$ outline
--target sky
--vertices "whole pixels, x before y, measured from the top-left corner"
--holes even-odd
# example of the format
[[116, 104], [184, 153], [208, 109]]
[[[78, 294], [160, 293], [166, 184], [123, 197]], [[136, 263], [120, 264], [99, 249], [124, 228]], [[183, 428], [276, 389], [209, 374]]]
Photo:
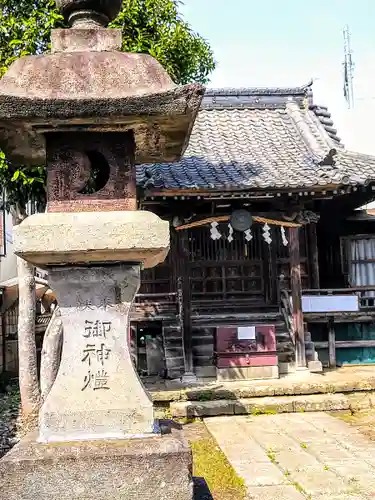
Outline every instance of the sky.
[[[185, 0], [181, 9], [182, 15], [192, 28], [208, 40], [214, 52], [217, 67], [211, 77], [210, 87], [299, 86], [313, 80], [314, 103], [328, 106], [339, 135], [348, 149], [375, 155], [375, 124], [372, 118], [375, 114], [375, 0], [260, 0]], [[354, 64], [354, 108], [349, 111], [343, 95], [343, 70], [344, 50], [343, 27], [349, 25]]]

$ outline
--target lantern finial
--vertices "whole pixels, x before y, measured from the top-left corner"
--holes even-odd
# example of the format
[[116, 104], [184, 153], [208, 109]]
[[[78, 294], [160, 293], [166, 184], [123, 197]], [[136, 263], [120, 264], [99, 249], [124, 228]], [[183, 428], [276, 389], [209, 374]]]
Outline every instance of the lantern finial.
[[105, 27], [118, 16], [122, 6], [122, 0], [56, 0], [56, 4], [64, 17], [71, 27], [76, 28], [100, 28]]

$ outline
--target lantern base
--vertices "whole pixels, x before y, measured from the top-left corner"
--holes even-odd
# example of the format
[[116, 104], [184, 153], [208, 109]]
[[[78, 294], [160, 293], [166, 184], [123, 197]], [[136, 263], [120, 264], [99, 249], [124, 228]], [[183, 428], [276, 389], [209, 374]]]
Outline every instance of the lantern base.
[[192, 469], [192, 457], [190, 449], [179, 433], [174, 432], [170, 435], [141, 439], [90, 441], [53, 444], [40, 444], [35, 441], [35, 436], [25, 438], [8, 453], [0, 462], [0, 484], [3, 497], [9, 500], [85, 500], [94, 498], [98, 500], [140, 500], [193, 500]]

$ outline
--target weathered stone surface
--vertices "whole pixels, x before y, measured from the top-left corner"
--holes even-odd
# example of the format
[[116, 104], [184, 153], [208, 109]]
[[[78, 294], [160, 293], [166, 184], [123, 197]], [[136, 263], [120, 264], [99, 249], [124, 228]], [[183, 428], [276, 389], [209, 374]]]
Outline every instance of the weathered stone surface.
[[[4, 76], [0, 85], [0, 96], [8, 90], [14, 98], [44, 99], [47, 108], [49, 103], [52, 110], [56, 100], [68, 100], [75, 104], [83, 99], [106, 99], [108, 107], [116, 99], [134, 96], [140, 101], [142, 96], [156, 94], [178, 89], [164, 69], [151, 55], [136, 53], [124, 53], [117, 51], [105, 52], [85, 52], [47, 54], [34, 56], [26, 56], [15, 61]], [[134, 109], [124, 110], [121, 115], [125, 114], [138, 115], [138, 110]], [[34, 78], [36, 73], [40, 75], [36, 86]], [[17, 112], [24, 114], [27, 110], [23, 108]], [[44, 110], [40, 109], [36, 116], [41, 116]], [[91, 116], [98, 122], [99, 114]], [[34, 104], [30, 100], [30, 108]], [[76, 108], [75, 113], [81, 112]], [[109, 109], [106, 116], [110, 116]]]
[[122, 39], [122, 31], [119, 29], [82, 29], [73, 30], [69, 29], [56, 29], [51, 32], [51, 52], [52, 54], [61, 52], [114, 51], [121, 49]]
[[141, 383], [131, 360], [128, 344], [128, 314], [140, 281], [140, 266], [117, 265], [113, 266], [85, 268], [52, 268], [49, 272], [50, 285], [56, 292], [60, 308], [64, 331], [62, 358], [57, 378], [40, 412], [39, 438], [42, 442], [93, 439], [122, 438], [151, 434], [154, 430], [153, 406], [151, 400]]
[[240, 399], [236, 401], [234, 406], [235, 414], [241, 415], [242, 414], [263, 413], [272, 412], [277, 413], [290, 412], [294, 412], [293, 402], [294, 404], [293, 398], [279, 398], [265, 397], [267, 398], [262, 398]]
[[282, 374], [286, 374], [295, 373], [296, 371], [296, 363], [294, 362], [289, 363], [287, 362], [280, 362], [279, 360], [279, 373]]
[[192, 456], [187, 444], [174, 436], [162, 437], [155, 425], [152, 401], [139, 380], [129, 352], [129, 311], [139, 287], [141, 264], [150, 268], [165, 260], [169, 247], [169, 223], [148, 212], [137, 211], [134, 164], [174, 161], [183, 155], [203, 94], [200, 84], [177, 87], [159, 63], [149, 55], [120, 53], [115, 50], [120, 47], [119, 32], [102, 30], [119, 12], [122, 0], [56, 0], [65, 18], [73, 28], [72, 33], [62, 30], [53, 34], [53, 51], [48, 55], [24, 57], [15, 62], [0, 82], [0, 145], [13, 162], [44, 164], [48, 156], [48, 213], [30, 217], [16, 229], [16, 252], [26, 260], [49, 270], [49, 282], [57, 297], [63, 325], [63, 345], [61, 362], [56, 379], [40, 411], [38, 443], [23, 441], [0, 463], [0, 492], [9, 500], [125, 500], [192, 500]]
[[192, 457], [188, 446], [178, 432], [171, 435], [139, 440], [126, 440], [65, 443], [57, 445], [44, 445], [29, 439], [21, 441], [0, 463], [0, 485], [1, 497], [8, 500], [139, 500], [192, 500], [193, 496], [191, 479], [192, 465]]
[[[296, 396], [242, 398], [232, 400], [228, 399], [204, 401], [187, 401], [171, 402], [170, 407], [172, 415], [176, 417], [213, 416], [234, 414], [238, 415], [251, 414], [289, 413], [300, 412], [333, 411], [346, 410], [350, 408], [350, 401], [345, 395], [339, 394], [329, 395], [324, 394], [320, 395]], [[369, 408], [371, 404], [367, 398]]]
[[291, 471], [290, 480], [302, 485], [304, 491], [308, 495], [314, 495], [321, 494], [328, 499], [331, 493], [346, 493], [349, 489], [349, 485], [345, 482], [343, 478], [339, 477], [330, 470], [326, 470], [322, 464], [319, 463], [315, 466], [301, 467], [298, 469]]
[[134, 131], [137, 163], [171, 162], [180, 159], [186, 148], [205, 89], [197, 84], [177, 87], [159, 62], [148, 54], [121, 52], [121, 32], [117, 30], [103, 29], [117, 14], [121, 6], [121, 0], [58, 0], [58, 4], [66, 20], [75, 28], [70, 30], [55, 30], [52, 34], [52, 52], [48, 54], [22, 57], [13, 63], [0, 82], [0, 145], [14, 163], [44, 164], [46, 156], [45, 133], [61, 131]]
[[300, 381], [297, 374], [270, 381], [255, 380], [250, 382], [208, 382], [204, 385], [198, 383], [196, 387], [187, 389], [176, 381], [158, 382], [158, 384], [148, 383], [149, 390], [152, 392], [154, 401], [160, 401], [197, 400], [235, 399], [243, 399], [256, 397], [294, 395], [303, 395], [341, 393], [347, 394], [351, 392], [356, 393], [360, 397], [361, 392], [365, 396], [363, 399], [365, 407], [374, 399], [375, 384], [374, 371], [372, 367], [367, 366], [363, 367], [357, 367], [343, 368], [336, 371], [325, 372], [323, 377], [319, 374], [310, 374], [308, 378]]
[[[207, 428], [219, 444], [221, 449], [230, 461], [235, 461], [240, 460], [244, 463], [250, 464], [249, 471], [251, 474], [251, 469], [254, 463], [270, 463], [270, 460], [261, 445], [247, 433], [241, 421], [239, 423], [236, 417], [229, 416], [227, 417], [214, 417], [204, 421]], [[230, 432], [228, 432], [228, 424], [230, 427]], [[235, 439], [232, 438], [235, 434]]]
[[375, 397], [374, 393], [358, 392], [360, 393], [349, 393], [347, 396], [350, 404], [350, 408], [355, 411], [365, 410], [369, 408], [373, 408], [375, 405]]
[[46, 138], [47, 146], [47, 212], [117, 211], [137, 209], [135, 169], [134, 160], [134, 138], [132, 132], [122, 133], [99, 133], [87, 132], [71, 133], [67, 132], [47, 134]]
[[0, 82], [0, 145], [12, 160], [21, 163], [25, 161], [44, 164], [46, 155], [44, 133], [50, 131], [67, 131], [67, 124], [72, 131], [123, 131], [134, 130], [137, 163], [152, 163], [179, 160], [186, 148], [193, 124], [205, 90], [201, 85], [195, 84], [177, 87], [159, 63], [148, 54], [124, 53], [113, 51], [100, 52], [96, 51], [76, 52], [59, 52], [49, 55], [24, 57], [14, 62]]
[[219, 400], [221, 401], [197, 402], [192, 403], [188, 402], [175, 402], [170, 404], [170, 409], [172, 416], [177, 418], [210, 416], [225, 415], [234, 415], [234, 401]]
[[150, 391], [153, 401], [158, 402], [162, 402], [177, 401], [185, 399], [187, 399], [183, 397], [183, 393], [180, 392], [182, 391], [171, 391], [163, 392], [165, 391], [155, 392], [157, 393], [153, 392]]
[[244, 479], [248, 487], [261, 486], [266, 487], [285, 484], [287, 481], [278, 467], [271, 462], [265, 463], [252, 463], [250, 468], [247, 460], [242, 460], [240, 453], [238, 457], [239, 458], [231, 460], [231, 464], [239, 475]]
[[290, 486], [285, 485], [281, 486], [270, 486], [266, 488], [262, 487], [252, 487], [248, 488], [248, 499], [251, 500], [302, 500], [306, 498], [302, 493], [298, 492], [294, 486], [288, 485]]
[[[354, 487], [348, 488], [348, 493], [341, 493], [337, 494], [333, 493], [329, 495], [329, 500], [366, 500], [373, 498], [373, 494], [371, 492], [369, 497], [366, 493], [362, 492], [363, 494], [358, 493], [358, 488], [354, 483]], [[314, 495], [314, 500], [328, 500], [326, 492], [321, 494]]]
[[164, 260], [169, 250], [169, 223], [150, 212], [142, 211], [112, 212], [54, 213], [35, 214], [29, 217], [14, 229], [14, 250], [16, 254], [40, 267], [68, 264], [104, 262], [140, 262], [146, 267], [153, 267]]
[[336, 411], [349, 409], [350, 405], [348, 399], [345, 395], [341, 394], [331, 394], [327, 395], [318, 395], [300, 396], [294, 398], [294, 412], [304, 411], [308, 412], [325, 411]]
[[323, 372], [323, 367], [321, 361], [317, 360], [311, 360], [313, 361], [308, 361], [308, 365], [307, 366], [310, 372], [315, 373], [319, 373]]
[[251, 366], [249, 367], [242, 367], [220, 368], [217, 369], [217, 377], [218, 381], [225, 381], [246, 380], [259, 379], [274, 378], [278, 378], [279, 374], [278, 366]]

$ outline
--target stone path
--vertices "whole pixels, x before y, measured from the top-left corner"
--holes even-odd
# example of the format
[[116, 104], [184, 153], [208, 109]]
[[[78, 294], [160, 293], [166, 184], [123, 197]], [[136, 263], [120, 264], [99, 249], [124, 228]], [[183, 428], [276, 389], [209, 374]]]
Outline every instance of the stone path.
[[278, 415], [217, 417], [205, 419], [205, 424], [237, 472], [244, 480], [248, 490], [249, 500], [359, 500], [375, 498], [375, 442], [370, 441], [349, 425], [324, 413], [303, 413], [299, 414], [284, 414]]

